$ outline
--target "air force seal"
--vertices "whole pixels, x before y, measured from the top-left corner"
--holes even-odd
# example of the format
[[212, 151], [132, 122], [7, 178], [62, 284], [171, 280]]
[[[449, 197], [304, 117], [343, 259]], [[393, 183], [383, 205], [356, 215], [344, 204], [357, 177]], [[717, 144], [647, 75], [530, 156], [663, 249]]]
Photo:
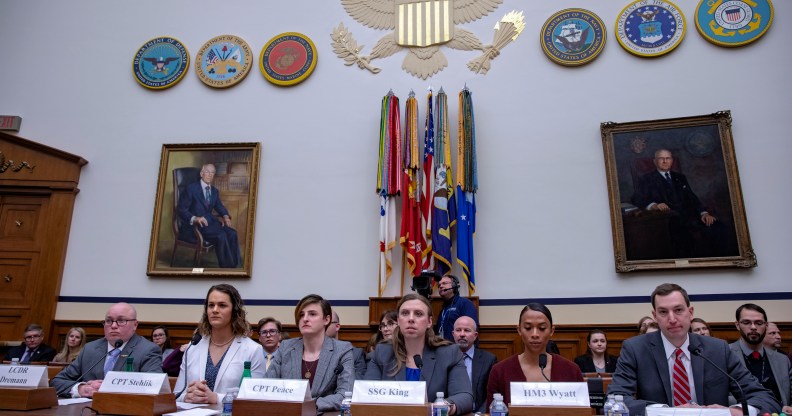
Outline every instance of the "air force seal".
[[543, 26], [540, 38], [544, 52], [550, 59], [559, 64], [567, 66], [576, 66], [585, 64], [595, 59], [603, 50], [606, 38], [606, 32], [602, 20], [595, 14], [587, 10], [574, 8], [560, 11], [551, 16]]
[[665, 0], [638, 0], [630, 4], [622, 10], [617, 20], [615, 29], [618, 41], [624, 49], [635, 55], [645, 57], [656, 57], [669, 53], [679, 45], [683, 39], [686, 29], [685, 18], [681, 11], [675, 4]]
[[773, 19], [774, 11], [771, 0], [700, 0], [696, 10], [696, 27], [700, 34], [707, 40], [716, 45], [728, 47], [733, 47], [746, 45], [759, 39], [769, 29]]
[[277, 85], [286, 86], [298, 84], [311, 75], [317, 63], [317, 52], [314, 44], [308, 37], [300, 33], [292, 32], [287, 32], [270, 39], [263, 48], [259, 60], [259, 66], [265, 78], [270, 82]]
[[166, 37], [160, 37], [149, 40], [140, 47], [133, 59], [133, 73], [138, 83], [149, 89], [166, 89], [178, 83], [185, 75], [189, 66], [189, 53], [183, 44], [174, 38]]
[[235, 85], [243, 80], [249, 72], [253, 63], [252, 53], [248, 44], [241, 38], [231, 35], [221, 35], [210, 40], [202, 46], [197, 55], [195, 65], [200, 80], [208, 86], [216, 88], [227, 88]]

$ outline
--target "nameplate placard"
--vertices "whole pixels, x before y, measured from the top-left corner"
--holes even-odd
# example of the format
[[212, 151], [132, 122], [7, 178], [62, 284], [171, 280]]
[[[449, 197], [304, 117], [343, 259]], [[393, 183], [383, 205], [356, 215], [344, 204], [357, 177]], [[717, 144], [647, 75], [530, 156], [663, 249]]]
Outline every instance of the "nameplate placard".
[[541, 382], [510, 382], [511, 400], [511, 405], [521, 405], [540, 406], [544, 405], [557, 406], [571, 406], [590, 407], [588, 387], [587, 383], [583, 382], [564, 383], [560, 382], [543, 383]]
[[170, 384], [165, 373], [151, 373], [111, 371], [107, 373], [99, 389], [99, 392], [106, 393], [123, 393], [146, 394], [150, 394], [171, 393]]
[[427, 401], [426, 386], [426, 381], [384, 381], [358, 380], [354, 382], [353, 389], [352, 403], [359, 403], [392, 404], [400, 404], [423, 405]]
[[48, 387], [47, 366], [19, 365], [0, 365], [0, 387]]
[[287, 402], [302, 402], [311, 400], [310, 392], [307, 379], [285, 379], [245, 378], [242, 382], [237, 398], [255, 400]]

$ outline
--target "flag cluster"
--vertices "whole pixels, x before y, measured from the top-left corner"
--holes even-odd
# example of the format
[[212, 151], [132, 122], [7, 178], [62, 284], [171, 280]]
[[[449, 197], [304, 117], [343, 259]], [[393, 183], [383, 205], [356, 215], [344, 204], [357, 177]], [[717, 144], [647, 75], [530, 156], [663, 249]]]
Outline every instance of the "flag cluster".
[[380, 200], [380, 243], [379, 296], [383, 295], [392, 272], [392, 251], [396, 244], [396, 196], [401, 195], [402, 220], [398, 240], [404, 252], [403, 264], [411, 276], [419, 276], [423, 269], [433, 269], [444, 275], [450, 273], [453, 266], [452, 242], [456, 241], [457, 259], [471, 294], [475, 292], [473, 241], [475, 230], [475, 194], [477, 187], [475, 130], [471, 92], [466, 88], [459, 93], [459, 113], [456, 182], [451, 177], [451, 153], [447, 98], [441, 87], [436, 97], [429, 91], [426, 100], [426, 114], [424, 122], [423, 153], [419, 149], [418, 116], [418, 102], [412, 91], [405, 105], [405, 134], [402, 142], [399, 100], [391, 91], [382, 101], [377, 184], [377, 190]]

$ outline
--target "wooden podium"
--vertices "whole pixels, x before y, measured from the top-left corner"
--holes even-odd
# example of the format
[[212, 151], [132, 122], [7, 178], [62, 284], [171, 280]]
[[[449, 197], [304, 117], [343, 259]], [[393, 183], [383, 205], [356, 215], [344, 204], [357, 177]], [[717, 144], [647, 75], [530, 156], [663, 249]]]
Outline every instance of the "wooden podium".
[[147, 394], [115, 393], [109, 393], [95, 392], [93, 398], [93, 402], [91, 407], [96, 410], [99, 414], [132, 416], [158, 416], [167, 413], [176, 412], [177, 408], [174, 393], [166, 393], [153, 395]]
[[358, 414], [368, 416], [425, 416], [429, 414], [431, 406], [431, 404], [427, 403], [420, 405], [402, 405], [386, 404], [388, 405], [376, 404], [352, 403], [351, 408], [352, 414]]
[[590, 416], [594, 414], [594, 409], [586, 406], [531, 406], [509, 405], [509, 414], [512, 416]]
[[315, 400], [310, 400], [302, 402], [283, 402], [245, 399], [235, 399], [233, 402], [233, 410], [234, 414], [257, 416], [317, 416], [316, 404]]
[[19, 410], [23, 411], [48, 408], [59, 406], [55, 389], [51, 387], [24, 387], [6, 388], [4, 387], [0, 389], [0, 410]]

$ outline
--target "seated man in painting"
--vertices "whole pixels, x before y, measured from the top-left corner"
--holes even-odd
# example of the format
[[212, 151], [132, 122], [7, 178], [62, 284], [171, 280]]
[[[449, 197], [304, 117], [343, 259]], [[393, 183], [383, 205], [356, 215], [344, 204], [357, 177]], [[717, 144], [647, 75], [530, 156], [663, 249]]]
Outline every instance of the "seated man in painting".
[[[181, 238], [188, 240], [192, 239], [194, 225], [198, 226], [204, 238], [215, 246], [219, 267], [224, 268], [235, 268], [240, 267], [240, 253], [236, 229], [231, 228], [232, 222], [228, 211], [220, 200], [219, 190], [212, 185], [216, 171], [214, 164], [204, 164], [200, 172], [201, 180], [188, 185], [184, 194], [180, 196], [178, 203], [178, 214], [182, 220]], [[220, 215], [222, 219], [216, 218], [213, 213]]]

